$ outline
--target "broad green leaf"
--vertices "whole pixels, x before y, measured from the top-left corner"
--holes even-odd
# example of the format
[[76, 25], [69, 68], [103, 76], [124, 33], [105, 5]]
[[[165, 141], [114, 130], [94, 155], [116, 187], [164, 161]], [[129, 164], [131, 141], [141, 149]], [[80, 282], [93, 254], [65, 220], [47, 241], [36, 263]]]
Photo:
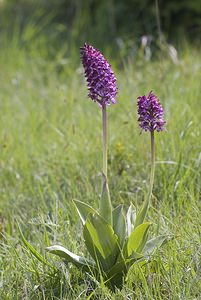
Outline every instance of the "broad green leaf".
[[23, 234], [19, 225], [20, 224], [16, 224], [18, 225], [18, 230], [19, 228], [20, 235], [24, 244], [29, 251], [41, 262], [50, 267], [54, 269], [55, 270], [57, 270], [57, 268], [55, 267], [50, 263], [41, 255], [37, 252], [37, 251], [26, 239]]
[[147, 222], [140, 225], [133, 231], [128, 239], [127, 245], [125, 245], [128, 257], [132, 255], [133, 251], [134, 252], [140, 253], [146, 242], [147, 238], [147, 233], [151, 223]]
[[149, 240], [146, 242], [144, 247], [142, 251], [142, 252], [144, 256], [148, 256], [152, 254], [156, 248], [160, 247], [162, 245], [168, 241], [169, 239], [170, 238], [166, 235], [161, 235], [159, 236], [158, 236]]
[[109, 189], [107, 179], [105, 175], [106, 174], [102, 174], [103, 181], [102, 186], [102, 191], [100, 201], [100, 203], [99, 208], [100, 206], [99, 212], [101, 216], [106, 222], [112, 226], [112, 206], [111, 202]]
[[78, 200], [75, 200], [73, 201], [76, 207], [78, 213], [83, 224], [84, 225], [89, 214], [90, 213], [97, 213], [92, 207], [85, 203]]
[[67, 249], [62, 246], [58, 245], [54, 245], [54, 246], [47, 247], [46, 250], [53, 254], [65, 259], [67, 262], [71, 262], [72, 263], [79, 268], [81, 268], [87, 270], [95, 269], [95, 264], [93, 261], [86, 259], [71, 252]]
[[126, 238], [126, 225], [123, 208], [123, 205], [120, 205], [114, 209], [113, 212], [113, 227], [114, 231], [118, 237], [118, 242], [120, 247], [122, 248]]
[[136, 210], [134, 206], [132, 205], [134, 204], [131, 204], [128, 209], [126, 216], [127, 233], [128, 238], [132, 232], [133, 231], [136, 218]]
[[87, 219], [86, 224], [85, 222], [83, 233], [85, 241], [86, 246], [89, 252], [96, 262], [101, 265], [104, 271], [110, 268], [114, 264], [119, 251], [118, 243], [117, 242], [118, 238], [110, 224], [109, 224], [101, 217], [97, 214], [90, 214]]

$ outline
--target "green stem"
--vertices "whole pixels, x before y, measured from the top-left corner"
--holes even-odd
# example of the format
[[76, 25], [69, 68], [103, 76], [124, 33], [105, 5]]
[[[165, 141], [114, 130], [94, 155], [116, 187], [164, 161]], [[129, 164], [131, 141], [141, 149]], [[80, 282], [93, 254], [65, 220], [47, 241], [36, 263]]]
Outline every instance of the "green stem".
[[135, 226], [136, 227], [144, 222], [145, 219], [150, 205], [153, 188], [154, 181], [155, 167], [155, 148], [154, 135], [154, 131], [151, 131], [150, 135], [151, 137], [151, 164], [150, 177], [150, 181], [148, 194], [144, 204], [141, 209], [136, 219]]
[[150, 196], [151, 198], [153, 187], [154, 182], [155, 166], [155, 148], [154, 135], [154, 131], [151, 131], [151, 166], [150, 181]]
[[103, 105], [102, 108], [102, 127], [103, 147], [103, 163], [102, 182], [102, 191], [99, 208], [100, 210], [100, 214], [108, 223], [112, 225], [112, 208], [109, 190], [108, 184], [107, 173], [107, 120], [106, 105]]
[[105, 104], [102, 108], [102, 130], [103, 146], [103, 173], [107, 179], [107, 115], [106, 106]]

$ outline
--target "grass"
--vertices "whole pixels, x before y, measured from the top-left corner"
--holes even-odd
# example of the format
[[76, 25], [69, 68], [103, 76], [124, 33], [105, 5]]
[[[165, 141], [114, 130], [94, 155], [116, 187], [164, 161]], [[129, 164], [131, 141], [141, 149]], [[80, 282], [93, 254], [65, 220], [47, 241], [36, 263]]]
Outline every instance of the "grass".
[[[201, 148], [200, 144], [201, 130], [200, 90], [201, 86], [200, 53], [188, 45], [179, 52], [179, 62], [176, 66], [164, 52], [156, 61], [145, 62], [140, 54], [136, 60], [131, 59], [120, 69], [115, 61], [113, 65], [117, 75], [119, 88], [118, 103], [108, 109], [109, 121], [109, 181], [113, 205], [123, 203], [127, 205], [131, 202], [138, 207], [141, 203], [148, 186], [150, 162], [149, 138], [147, 134], [139, 134], [136, 111], [136, 98], [152, 89], [159, 97], [164, 107], [167, 121], [167, 131], [156, 135], [156, 173], [152, 204], [148, 216], [153, 224], [152, 228], [153, 234], [166, 233], [174, 236], [173, 240], [154, 254], [153, 262], [143, 267], [134, 266], [129, 273], [123, 289], [112, 293], [104, 287], [93, 285], [92, 281], [73, 267], [68, 268], [56, 257], [44, 252], [45, 247], [57, 243], [61, 244], [77, 254], [86, 254], [82, 239], [81, 225], [71, 199], [79, 199], [97, 207], [100, 191], [102, 159], [101, 144], [101, 112], [97, 105], [87, 98], [87, 92], [81, 66], [65, 56], [65, 48], [60, 50], [51, 60], [37, 51], [37, 43], [27, 50], [16, 42], [12, 41], [0, 49], [0, 80], [1, 84], [0, 95], [1, 118], [0, 127], [0, 187], [1, 191], [0, 212], [0, 299], [94, 299], [201, 299], [201, 275], [200, 216]], [[35, 259], [23, 244], [17, 226], [18, 221], [26, 238], [40, 254], [60, 270], [58, 272]], [[79, 57], [79, 48], [74, 56]]]

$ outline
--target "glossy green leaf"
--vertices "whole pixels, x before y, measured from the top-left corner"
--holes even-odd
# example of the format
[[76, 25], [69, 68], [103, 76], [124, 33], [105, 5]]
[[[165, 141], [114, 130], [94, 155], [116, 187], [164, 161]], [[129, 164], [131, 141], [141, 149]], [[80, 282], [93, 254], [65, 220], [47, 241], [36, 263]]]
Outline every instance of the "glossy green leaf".
[[78, 213], [83, 224], [84, 225], [89, 214], [92, 213], [97, 213], [95, 209], [92, 208], [92, 207], [85, 203], [78, 200], [75, 200], [73, 201], [76, 207]]
[[128, 209], [126, 216], [127, 233], [128, 238], [132, 232], [133, 231], [136, 218], [136, 210], [134, 206], [132, 205], [134, 204], [131, 204]]
[[117, 240], [118, 240], [117, 236], [114, 232], [113, 228], [101, 217], [97, 214], [90, 214], [87, 219], [86, 224], [85, 222], [83, 233], [85, 241], [86, 246], [89, 252], [96, 262], [101, 265], [104, 271], [110, 268], [115, 263], [119, 250], [118, 244]]
[[169, 240], [169, 237], [166, 235], [162, 235], [158, 236], [147, 241], [144, 247], [142, 252], [144, 256], [148, 256], [152, 254], [154, 251], [155, 250], [165, 243]]
[[71, 262], [72, 263], [79, 268], [81, 268], [87, 270], [95, 269], [95, 263], [92, 261], [79, 256], [71, 252], [67, 249], [62, 246], [58, 245], [54, 245], [54, 246], [47, 247], [46, 250], [53, 254], [65, 259], [67, 262]]
[[118, 237], [118, 241], [120, 248], [122, 248], [124, 243], [126, 239], [126, 223], [124, 215], [123, 206], [124, 205], [120, 205], [114, 209], [112, 213], [113, 215], [113, 227], [114, 231]]
[[125, 245], [128, 258], [134, 252], [140, 253], [144, 246], [146, 242], [147, 238], [147, 233], [151, 223], [147, 222], [145, 223], [144, 223], [135, 228], [128, 239], [128, 241], [126, 245]]

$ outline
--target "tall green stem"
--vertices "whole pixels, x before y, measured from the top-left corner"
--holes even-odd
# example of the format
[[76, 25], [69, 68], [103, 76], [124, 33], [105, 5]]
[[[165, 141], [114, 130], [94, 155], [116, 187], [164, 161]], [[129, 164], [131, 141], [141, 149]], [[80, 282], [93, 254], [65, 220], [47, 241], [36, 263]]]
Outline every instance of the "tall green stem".
[[150, 177], [150, 181], [148, 194], [143, 206], [142, 207], [138, 215], [137, 216], [135, 224], [135, 227], [143, 223], [148, 211], [151, 199], [153, 188], [154, 181], [155, 167], [155, 148], [154, 135], [154, 131], [152, 131], [150, 132], [151, 142], [151, 164]]
[[105, 104], [102, 108], [102, 130], [103, 146], [103, 173], [107, 179], [107, 115], [106, 106]]
[[107, 118], [106, 105], [103, 105], [102, 108], [102, 128], [103, 148], [103, 163], [102, 182], [102, 191], [99, 208], [100, 210], [100, 214], [108, 223], [112, 225], [112, 208], [109, 190], [108, 184], [107, 173]]
[[151, 198], [153, 187], [154, 182], [155, 166], [155, 148], [154, 135], [154, 131], [151, 131], [151, 165], [150, 180], [150, 188], [149, 195], [150, 193], [149, 197]]

